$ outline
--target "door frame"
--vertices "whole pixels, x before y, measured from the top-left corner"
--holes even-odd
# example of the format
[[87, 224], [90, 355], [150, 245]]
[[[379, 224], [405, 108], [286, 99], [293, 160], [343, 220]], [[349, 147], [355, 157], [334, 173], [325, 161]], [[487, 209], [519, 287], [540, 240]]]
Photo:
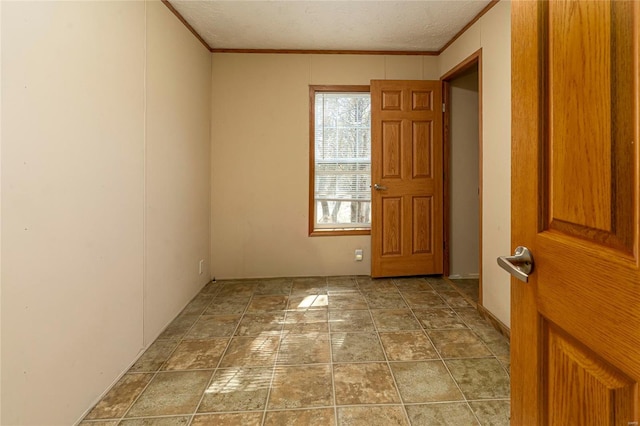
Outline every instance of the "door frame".
[[463, 74], [471, 68], [477, 65], [478, 71], [478, 157], [479, 174], [478, 179], [479, 192], [478, 197], [479, 209], [478, 213], [479, 251], [478, 265], [479, 269], [479, 286], [478, 307], [482, 307], [482, 238], [483, 188], [483, 148], [482, 93], [482, 48], [480, 48], [441, 76], [440, 80], [442, 85], [442, 95], [444, 107], [443, 118], [443, 172], [444, 176], [443, 183], [443, 238], [444, 242], [443, 257], [443, 275], [448, 276], [450, 272], [450, 234], [451, 230], [450, 217], [451, 207], [450, 178], [451, 166], [450, 162], [451, 148], [450, 114], [451, 104], [450, 82]]

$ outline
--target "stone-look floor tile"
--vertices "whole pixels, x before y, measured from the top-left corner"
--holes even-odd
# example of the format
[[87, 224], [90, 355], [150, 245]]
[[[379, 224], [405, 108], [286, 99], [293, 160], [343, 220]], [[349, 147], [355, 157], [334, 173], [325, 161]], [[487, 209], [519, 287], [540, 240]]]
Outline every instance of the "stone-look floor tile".
[[411, 292], [432, 291], [433, 289], [426, 279], [422, 278], [395, 278], [394, 281], [398, 289], [402, 292]]
[[247, 313], [263, 312], [280, 311], [286, 309], [288, 301], [288, 296], [282, 295], [267, 295], [263, 296], [254, 296], [247, 309]]
[[220, 364], [220, 367], [229, 367], [270, 366], [274, 365], [277, 351], [280, 339], [278, 336], [258, 336], [254, 337], [233, 337], [230, 342], [226, 352]]
[[492, 327], [479, 313], [475, 308], [468, 307], [466, 308], [456, 308], [455, 310], [459, 317], [473, 329], [473, 326], [484, 327]]
[[238, 425], [247, 426], [259, 426], [262, 424], [263, 412], [249, 412], [245, 413], [230, 413], [218, 414], [198, 415], [194, 417], [191, 426], [240, 426]]
[[393, 405], [385, 406], [365, 406], [339, 407], [337, 412], [338, 418], [338, 422], [340, 426], [408, 426], [406, 416], [401, 406]]
[[482, 341], [487, 342], [503, 339], [506, 339], [503, 335], [487, 322], [485, 322], [484, 325], [470, 325], [470, 327]]
[[352, 362], [375, 361], [385, 361], [385, 356], [378, 338], [377, 334], [373, 332], [367, 333], [335, 333], [331, 335], [332, 358], [334, 362]]
[[324, 407], [333, 405], [333, 391], [331, 377], [331, 370], [330, 365], [311, 365], [307, 366], [294, 366], [280, 367], [276, 368], [274, 379], [268, 402], [268, 409], [280, 409]]
[[358, 288], [359, 287], [361, 291], [366, 292], [397, 292], [398, 290], [391, 279], [372, 279], [369, 277], [357, 277]]
[[[80, 422], [78, 426], [117, 426], [119, 422], [118, 420], [110, 421], [112, 420], [107, 420], [105, 421], [84, 421]], [[124, 423], [119, 423], [122, 424]]]
[[277, 364], [282, 365], [309, 364], [324, 363], [330, 362], [330, 350], [329, 335], [326, 333], [308, 333], [304, 334], [287, 334], [282, 339], [277, 359]]
[[438, 404], [407, 405], [406, 409], [412, 424], [417, 425], [459, 426], [478, 426], [478, 423], [466, 403], [442, 403]]
[[201, 403], [197, 412], [250, 411], [264, 409], [273, 373], [273, 368], [232, 368], [216, 370], [211, 382], [206, 389]]
[[438, 293], [445, 301], [450, 307], [455, 308], [467, 308], [472, 307], [465, 298], [456, 291], [454, 289], [450, 291], [439, 291]]
[[174, 350], [178, 344], [178, 340], [162, 340], [158, 339], [153, 343], [150, 346], [131, 368], [128, 372], [149, 372], [158, 371]]
[[376, 326], [379, 331], [396, 331], [419, 330], [423, 330], [419, 323], [415, 318], [412, 312], [408, 309], [386, 310], [372, 310], [371, 313]]
[[251, 295], [227, 296], [223, 296], [217, 295], [211, 302], [209, 306], [204, 313], [206, 315], [224, 315], [243, 314], [251, 299]]
[[427, 331], [428, 334], [442, 358], [477, 358], [481, 357], [492, 356], [492, 354], [480, 339], [475, 335], [473, 331], [466, 329], [457, 329], [455, 330], [431, 330]]
[[482, 339], [487, 347], [490, 349], [493, 354], [499, 357], [502, 356], [508, 358], [510, 355], [510, 346], [509, 342], [506, 337], [501, 335], [499, 336], [495, 336], [495, 338], [486, 340]]
[[185, 416], [181, 416], [179, 417], [157, 417], [138, 419], [131, 419], [125, 420], [119, 423], [119, 426], [188, 426], [191, 417]]
[[207, 339], [211, 338], [232, 336], [240, 320], [241, 316], [239, 315], [202, 315], [187, 334], [184, 339]]
[[328, 305], [328, 296], [325, 294], [312, 294], [306, 295], [293, 295], [289, 296], [289, 300], [288, 304], [287, 309], [291, 311], [303, 311], [321, 309], [327, 309]]
[[358, 292], [356, 293], [342, 293], [330, 294], [328, 297], [328, 306], [330, 310], [357, 310], [368, 309], [367, 303], [364, 297]]
[[242, 318], [235, 334], [238, 336], [257, 336], [269, 334], [278, 335], [281, 331], [284, 323], [285, 313], [279, 312], [251, 313], [247, 312]]
[[318, 408], [320, 409], [296, 410], [274, 411], [267, 412], [264, 424], [266, 426], [296, 426], [300, 425], [311, 426], [335, 426], [335, 416], [333, 408]]
[[435, 349], [425, 334], [421, 331], [397, 332], [380, 333], [380, 338], [388, 359], [391, 361], [405, 361], [420, 360], [439, 359], [438, 355]]
[[200, 295], [206, 294], [210, 295], [214, 295], [218, 293], [218, 292], [221, 288], [221, 282], [211, 281], [204, 286], [200, 292]]
[[254, 295], [289, 295], [291, 291], [292, 283], [292, 279], [288, 278], [276, 278], [270, 279], [260, 280], [255, 290]]
[[365, 292], [364, 295], [370, 309], [407, 309], [408, 307], [399, 292], [395, 291], [390, 291], [386, 292]]
[[448, 308], [448, 306], [444, 300], [434, 291], [426, 291], [424, 292], [408, 292], [404, 293], [404, 297], [407, 302], [411, 308], [416, 309]]
[[466, 324], [463, 321], [456, 313], [454, 310], [447, 308], [441, 308], [437, 309], [414, 309], [414, 313], [417, 318], [425, 329], [446, 329], [467, 328]]
[[374, 331], [374, 325], [370, 313], [366, 310], [346, 310], [342, 311], [329, 311], [329, 323], [331, 332], [341, 332]]
[[465, 396], [470, 400], [483, 399], [494, 399], [509, 398], [510, 394], [510, 381], [508, 376], [499, 361], [494, 358], [483, 358], [481, 359], [454, 359], [445, 361], [454, 378], [460, 387]]
[[479, 297], [479, 279], [451, 279], [455, 286], [477, 304]]
[[329, 333], [328, 316], [327, 310], [321, 309], [313, 309], [315, 310], [295, 311], [287, 311], [283, 331], [288, 334], [300, 334], [314, 332]]
[[468, 403], [475, 414], [482, 426], [510, 426], [510, 404], [509, 400], [495, 400], [491, 401], [473, 401]]
[[212, 373], [211, 371], [191, 371], [187, 372], [162, 372], [157, 374], [125, 416], [130, 417], [144, 417], [166, 415], [179, 415], [192, 414], [195, 410]]
[[164, 366], [162, 370], [177, 370], [200, 369], [215, 369], [229, 341], [229, 338], [218, 338], [212, 339], [185, 340], [180, 343], [175, 350]]
[[348, 292], [355, 292], [359, 291], [359, 290], [355, 277], [329, 277], [327, 286], [329, 294], [335, 293]]
[[510, 357], [506, 356], [498, 356], [497, 358], [501, 364], [504, 368], [508, 375], [510, 376], [511, 371], [510, 369], [511, 365], [510, 361]]
[[449, 282], [444, 278], [440, 277], [426, 277], [425, 279], [431, 286], [435, 290], [440, 291], [444, 291], [453, 290], [453, 288]]
[[291, 290], [292, 295], [327, 295], [327, 281], [326, 277], [302, 277], [300, 278], [294, 278]]
[[221, 284], [219, 292], [218, 291], [217, 296], [251, 296], [257, 288], [258, 284], [256, 281], [226, 281], [219, 284]]
[[181, 339], [189, 330], [195, 323], [198, 319], [200, 315], [180, 315], [173, 320], [161, 334], [158, 339], [169, 339], [167, 340], [175, 339], [173, 340]]
[[455, 383], [442, 362], [438, 361], [407, 362], [391, 363], [391, 369], [393, 373], [402, 398], [405, 403], [415, 403], [462, 400], [463, 396], [460, 392]]
[[180, 315], [199, 315], [203, 313], [213, 299], [214, 295], [212, 294], [208, 294], [200, 293], [181, 311]]
[[399, 396], [389, 369], [386, 363], [363, 363], [359, 364], [334, 364], [334, 376], [336, 395], [336, 404], [341, 405], [376, 404], [393, 403], [400, 402]]
[[131, 405], [142, 392], [154, 376], [151, 374], [125, 374], [90, 412], [85, 418], [85, 420], [117, 418], [123, 416]]

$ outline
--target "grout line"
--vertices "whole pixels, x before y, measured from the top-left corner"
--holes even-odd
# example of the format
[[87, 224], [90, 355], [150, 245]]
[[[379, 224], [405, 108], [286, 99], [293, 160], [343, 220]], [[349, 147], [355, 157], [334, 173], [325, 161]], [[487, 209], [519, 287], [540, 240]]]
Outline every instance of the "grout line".
[[[400, 402], [401, 409], [404, 414], [407, 424], [412, 424], [408, 413], [406, 409], [405, 403], [396, 378], [390, 363], [389, 358], [385, 350], [380, 337], [380, 332], [378, 327], [373, 318], [373, 313], [371, 312], [371, 308], [367, 300], [367, 304], [369, 305], [369, 311], [374, 327], [375, 332], [382, 351], [385, 359], [386, 364], [390, 374]], [[392, 284], [396, 289], [405, 304], [406, 303], [394, 280], [391, 280]]]
[[[242, 321], [247, 310], [253, 299], [253, 291], [248, 302], [244, 308], [234, 329], [230, 336], [226, 346], [210, 376], [199, 400], [195, 407], [194, 411], [191, 416], [190, 425], [195, 418], [208, 388], [212, 383], [216, 372], [220, 369], [220, 365], [224, 357], [225, 356], [239, 326]], [[224, 287], [224, 285], [218, 288], [213, 298], [194, 323], [184, 335], [182, 341], [205, 314], [207, 310], [218, 296]], [[226, 315], [234, 315], [232, 314], [223, 314]]]
[[261, 425], [265, 424], [268, 408], [275, 377], [278, 367], [277, 363], [284, 334], [284, 326], [286, 322], [289, 303], [293, 287], [293, 279], [291, 279], [291, 285], [288, 292], [286, 304], [284, 308], [284, 314], [283, 323], [281, 324], [280, 333], [278, 339], [278, 344], [273, 362], [272, 370], [266, 397], [264, 403], [263, 415], [262, 416]]
[[[423, 278], [433, 290], [433, 294], [443, 299], [445, 308], [414, 308], [426, 310], [448, 309], [454, 312], [457, 319], [481, 341], [483, 346], [487, 348], [490, 355], [479, 357], [443, 357], [430, 336], [428, 331], [454, 331], [463, 329], [450, 328], [428, 329], [419, 321], [414, 309], [408, 302], [398, 280], [390, 279], [389, 281], [406, 305], [413, 318], [419, 325], [419, 329], [381, 330], [374, 319], [373, 312], [378, 309], [372, 308], [365, 295], [369, 293], [381, 292], [369, 285], [366, 292], [360, 285], [357, 276], [341, 277], [355, 281], [355, 288], [344, 289], [349, 290], [348, 294], [356, 294], [366, 302], [367, 308], [356, 311], [367, 311], [384, 357], [382, 361], [357, 361], [335, 362], [332, 336], [338, 333], [355, 334], [371, 334], [371, 331], [359, 330], [333, 330], [329, 316], [333, 312], [339, 312], [346, 309], [331, 310], [328, 306], [323, 309], [291, 310], [289, 305], [290, 299], [294, 294], [293, 283], [295, 278], [286, 278], [290, 284], [288, 293], [276, 295], [287, 297], [287, 305], [280, 310], [269, 312], [283, 315], [279, 330], [269, 336], [278, 336], [278, 343], [275, 352], [275, 357], [271, 366], [239, 366], [221, 367], [222, 362], [228, 351], [233, 339], [237, 337], [258, 337], [256, 336], [236, 336], [241, 324], [247, 317], [249, 307], [257, 296], [276, 296], [268, 294], [262, 295], [256, 294], [257, 286], [252, 292], [230, 336], [209, 337], [205, 339], [229, 338], [226, 346], [214, 368], [199, 368], [175, 370], [163, 370], [182, 342], [192, 340], [186, 338], [218, 297], [224, 287], [217, 286], [213, 293], [199, 293], [190, 303], [203, 294], [211, 297], [198, 314], [192, 314], [197, 319], [178, 337], [163, 339], [157, 338], [152, 344], [160, 340], [166, 340], [176, 344], [156, 369], [149, 371], [124, 372], [127, 374], [146, 374], [151, 376], [148, 382], [120, 417], [111, 420], [138, 419], [154, 419], [174, 417], [176, 415], [157, 415], [142, 417], [126, 417], [160, 373], [212, 371], [193, 413], [180, 415], [189, 418], [189, 426], [198, 414], [198, 410], [203, 402], [207, 389], [211, 384], [216, 373], [227, 369], [262, 368], [272, 368], [271, 375], [263, 408], [258, 410], [239, 410], [206, 412], [208, 414], [262, 412], [262, 422], [264, 426], [269, 412], [282, 411], [297, 411], [333, 408], [335, 422], [338, 426], [338, 409], [342, 407], [359, 407], [363, 404], [350, 404], [338, 405], [337, 398], [335, 376], [335, 364], [357, 364], [384, 363], [389, 371], [400, 402], [368, 404], [365, 406], [401, 406], [405, 419], [410, 423], [407, 407], [428, 404], [464, 403], [479, 423], [479, 418], [471, 407], [471, 402], [502, 401], [510, 401], [509, 397], [502, 398], [476, 399], [467, 398], [445, 361], [452, 360], [479, 359], [495, 359], [510, 378], [509, 372], [496, 354], [472, 326], [471, 319], [466, 319], [457, 311], [467, 307], [456, 307], [441, 296], [442, 292], [451, 290], [442, 286], [434, 287], [428, 279]], [[299, 312], [303, 314], [314, 310], [325, 314], [329, 348], [329, 366], [331, 374], [331, 383], [333, 394], [332, 403], [326, 406], [289, 408], [284, 407], [269, 409], [268, 405], [278, 368], [318, 366], [327, 366], [322, 362], [306, 364], [295, 363], [278, 365], [278, 359], [285, 334], [285, 326], [289, 317]], [[393, 364], [412, 362], [418, 363], [439, 361], [445, 368], [463, 399], [454, 401], [436, 401], [411, 403], [405, 402], [399, 388], [398, 383], [392, 368]], [[409, 360], [390, 360], [380, 337], [380, 333], [402, 333], [405, 332], [421, 332], [433, 347], [436, 357], [432, 359]], [[330, 277], [323, 277], [326, 292], [322, 292], [328, 299]], [[334, 294], [341, 294], [342, 289], [338, 287]], [[91, 421], [104, 421], [108, 419], [92, 419]], [[303, 292], [295, 296], [306, 296]], [[425, 292], [429, 290], [423, 290], [415, 292]], [[388, 308], [394, 310], [401, 308]]]
[[[464, 402], [467, 406], [469, 410], [473, 413], [473, 411], [468, 403], [467, 398], [453, 375], [445, 361], [445, 358], [443, 358], [441, 353], [436, 346], [426, 330], [423, 327], [423, 333], [424, 333], [436, 352], [439, 358], [440, 363], [444, 366], [451, 379], [460, 393], [462, 397]], [[447, 306], [455, 312], [455, 310], [451, 307], [447, 301], [440, 297], [439, 292], [434, 288], [436, 295], [442, 299]], [[405, 301], [415, 318], [419, 323], [422, 326], [411, 306]], [[473, 415], [479, 425], [480, 423], [474, 413]], [[404, 295], [401, 291], [400, 293], [404, 300]], [[433, 288], [428, 281], [426, 282]]]

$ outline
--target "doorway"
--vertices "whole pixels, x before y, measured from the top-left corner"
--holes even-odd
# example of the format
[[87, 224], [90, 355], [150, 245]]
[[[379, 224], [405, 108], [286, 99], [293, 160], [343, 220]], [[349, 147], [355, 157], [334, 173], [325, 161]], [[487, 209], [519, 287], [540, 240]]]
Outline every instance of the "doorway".
[[444, 122], [445, 168], [445, 255], [444, 274], [452, 280], [457, 286], [480, 306], [482, 306], [481, 271], [481, 237], [482, 187], [481, 172], [481, 52], [479, 50], [442, 77], [445, 106]]

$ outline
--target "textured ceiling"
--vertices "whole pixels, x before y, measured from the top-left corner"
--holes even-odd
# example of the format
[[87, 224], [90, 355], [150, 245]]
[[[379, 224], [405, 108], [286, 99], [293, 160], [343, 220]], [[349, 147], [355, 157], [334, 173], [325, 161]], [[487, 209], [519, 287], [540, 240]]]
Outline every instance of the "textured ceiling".
[[329, 50], [404, 51], [438, 51], [491, 2], [486, 0], [339, 1], [267, 1], [169, 0], [171, 4], [207, 43], [213, 49]]

